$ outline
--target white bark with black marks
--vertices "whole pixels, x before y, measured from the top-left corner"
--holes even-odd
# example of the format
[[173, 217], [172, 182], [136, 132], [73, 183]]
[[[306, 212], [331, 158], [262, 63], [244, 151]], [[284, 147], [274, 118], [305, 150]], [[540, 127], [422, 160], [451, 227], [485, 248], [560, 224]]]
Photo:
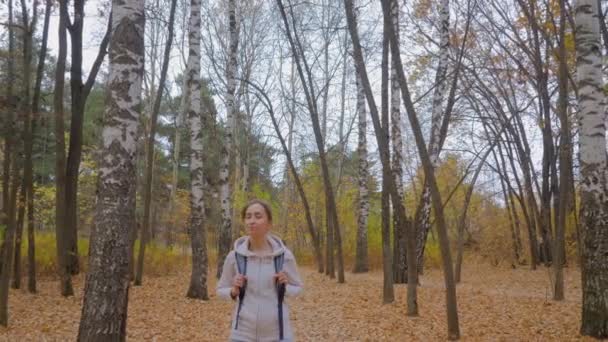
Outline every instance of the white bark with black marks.
[[125, 341], [126, 331], [129, 285], [129, 267], [131, 256], [131, 232], [135, 221], [136, 137], [141, 105], [141, 94], [144, 63], [144, 0], [133, 0], [129, 2], [114, 0], [112, 4], [112, 16], [113, 38], [110, 44], [110, 59], [106, 104], [105, 120], [102, 136], [102, 153], [99, 170], [96, 216], [91, 235], [89, 263], [84, 292], [84, 301], [78, 336], [78, 341]]
[[226, 106], [227, 116], [224, 137], [224, 143], [222, 147], [219, 178], [222, 223], [219, 230], [218, 245], [218, 258], [217, 277], [220, 277], [224, 260], [230, 249], [232, 234], [232, 191], [229, 177], [230, 173], [230, 161], [233, 151], [233, 129], [235, 122], [235, 113], [238, 109], [235, 105], [236, 75], [237, 71], [237, 63], [238, 43], [239, 43], [236, 12], [236, 0], [228, 0], [228, 7], [229, 35], [229, 43], [228, 60], [226, 70], [227, 89], [226, 98]]
[[[392, 170], [395, 181], [395, 185], [400, 198], [404, 199], [404, 191], [402, 179], [403, 175], [403, 140], [401, 128], [402, 124], [400, 108], [400, 90], [395, 67], [391, 64], [391, 73], [390, 77], [391, 91], [390, 107], [391, 121], [391, 132], [390, 136], [392, 145]], [[410, 223], [408, 221], [402, 222], [399, 220], [397, 215], [394, 215], [393, 225], [393, 261], [394, 283], [403, 283], [407, 282], [406, 232], [405, 225]], [[399, 5], [398, 1], [391, 1], [391, 20], [397, 40], [399, 37]]]
[[[432, 104], [431, 131], [431, 135], [428, 147], [429, 155], [433, 168], [437, 167], [442, 142], [441, 131], [444, 96], [447, 91], [447, 66], [449, 58], [449, 25], [450, 21], [449, 10], [449, 0], [441, 0], [440, 5], [439, 27], [440, 33], [439, 59], [435, 79], [435, 87]], [[422, 198], [421, 208], [417, 222], [418, 226], [416, 251], [417, 257], [417, 267], [421, 271], [423, 266], [425, 245], [431, 226], [430, 218], [431, 212], [431, 196], [429, 187], [426, 181], [425, 182]]]
[[582, 252], [582, 289], [583, 289], [581, 334], [598, 338], [608, 338], [608, 261], [606, 257], [608, 253], [608, 179], [606, 154], [605, 97], [603, 90], [602, 69], [602, 49], [600, 42], [598, 12], [598, 2], [594, 0], [577, 0], [575, 7], [577, 67], [577, 83], [579, 87], [579, 110], [578, 117], [580, 126], [579, 153], [581, 176], [580, 188], [581, 194], [581, 205], [580, 212], [583, 247]]
[[203, 130], [204, 124], [201, 119], [201, 91], [200, 68], [201, 34], [201, 0], [191, 0], [191, 4], [189, 24], [189, 47], [187, 80], [190, 97], [188, 116], [190, 131], [190, 175], [191, 183], [190, 206], [190, 234], [192, 250], [192, 269], [190, 285], [188, 290], [187, 297], [208, 300], [207, 284], [207, 267], [208, 263], [206, 247], [206, 233], [204, 225], [205, 218], [204, 187], [205, 182], [203, 164], [204, 155], [203, 136]]
[[368, 258], [368, 220], [370, 204], [369, 199], [368, 179], [369, 175], [368, 171], [369, 165], [367, 158], [367, 142], [366, 138], [367, 130], [367, 114], [364, 90], [358, 73], [356, 72], [357, 103], [358, 123], [358, 146], [357, 150], [358, 160], [358, 196], [357, 219], [357, 227], [356, 260], [353, 272], [357, 273], [369, 271]]

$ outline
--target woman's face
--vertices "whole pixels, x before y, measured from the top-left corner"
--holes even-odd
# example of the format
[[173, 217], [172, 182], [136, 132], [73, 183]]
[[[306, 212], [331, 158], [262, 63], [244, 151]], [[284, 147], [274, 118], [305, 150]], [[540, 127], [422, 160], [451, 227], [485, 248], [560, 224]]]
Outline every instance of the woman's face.
[[246, 211], [245, 218], [245, 224], [248, 230], [249, 235], [255, 238], [259, 238], [264, 236], [270, 230], [271, 224], [269, 220], [268, 216], [263, 206], [257, 203], [256, 203], [249, 206]]

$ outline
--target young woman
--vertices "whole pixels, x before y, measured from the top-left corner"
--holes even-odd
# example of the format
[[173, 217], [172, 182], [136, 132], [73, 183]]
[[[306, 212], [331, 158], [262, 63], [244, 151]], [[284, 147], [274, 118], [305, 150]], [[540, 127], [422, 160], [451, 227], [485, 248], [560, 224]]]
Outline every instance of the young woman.
[[224, 263], [222, 274], [217, 286], [217, 292], [220, 297], [235, 300], [236, 304], [232, 317], [232, 325], [230, 337], [231, 341], [245, 342], [254, 341], [293, 341], [294, 339], [289, 320], [289, 311], [287, 305], [283, 302], [283, 298], [294, 296], [300, 293], [302, 289], [302, 284], [294, 256], [278, 237], [270, 233], [272, 225], [272, 214], [270, 206], [264, 201], [255, 199], [250, 201], [242, 210], [242, 218], [247, 228], [248, 235], [235, 240], [234, 248], [227, 256]]

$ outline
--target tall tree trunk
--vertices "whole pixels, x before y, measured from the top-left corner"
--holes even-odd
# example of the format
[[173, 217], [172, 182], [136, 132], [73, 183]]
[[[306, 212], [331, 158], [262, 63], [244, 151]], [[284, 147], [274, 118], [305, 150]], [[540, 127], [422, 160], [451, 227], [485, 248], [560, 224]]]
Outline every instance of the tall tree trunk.
[[[432, 104], [431, 133], [428, 149], [433, 169], [437, 167], [438, 160], [440, 152], [441, 136], [441, 131], [443, 107], [444, 96], [447, 91], [447, 81], [446, 79], [449, 55], [449, 25], [450, 21], [449, 12], [449, 0], [441, 0], [439, 5], [440, 14], [439, 18], [440, 24], [440, 33], [439, 60], [435, 80], [435, 87]], [[431, 227], [430, 223], [431, 205], [431, 196], [428, 182], [426, 179], [428, 176], [425, 171], [425, 184], [422, 197], [416, 215], [416, 224], [418, 228], [417, 235], [416, 255], [417, 261], [417, 267], [420, 273], [423, 268], [425, 245]]]
[[554, 288], [554, 300], [564, 300], [563, 259], [565, 255], [564, 245], [567, 214], [567, 207], [569, 206], [570, 186], [571, 179], [568, 159], [568, 155], [571, 149], [570, 134], [570, 126], [567, 107], [568, 83], [567, 56], [565, 44], [566, 10], [565, 5], [565, 0], [560, 0], [559, 41], [558, 60], [558, 83], [559, 87], [558, 106], [558, 112], [561, 126], [559, 152], [559, 197], [554, 246], [554, 257], [553, 264], [555, 277]]
[[329, 49], [330, 39], [329, 34], [330, 27], [331, 7], [327, 4], [323, 4], [321, 21], [325, 27], [323, 30], [323, 75], [323, 96], [321, 112], [321, 130], [323, 141], [327, 142], [327, 113], [329, 93], [329, 83], [330, 79], [329, 70]]
[[17, 194], [19, 186], [19, 170], [15, 167], [19, 164], [17, 162], [18, 154], [13, 152], [12, 157], [12, 181], [10, 190], [10, 194], [8, 206], [8, 223], [6, 229], [4, 238], [5, 244], [2, 259], [2, 271], [0, 275], [0, 325], [4, 326], [8, 326], [8, 305], [9, 283], [11, 272], [11, 267], [13, 260], [13, 255], [14, 243], [16, 224]]
[[[391, 78], [390, 82], [391, 86], [391, 131], [392, 153], [392, 169], [396, 187], [401, 199], [404, 199], [404, 191], [402, 181], [403, 173], [402, 169], [403, 157], [402, 153], [403, 149], [403, 145], [401, 129], [402, 124], [401, 120], [399, 86], [394, 65], [391, 62]], [[409, 219], [404, 222], [399, 222], [398, 215], [394, 215], [393, 225], [393, 262], [394, 282], [400, 284], [407, 283], [406, 229], [405, 225], [410, 225]], [[399, 5], [398, 1], [391, 1], [391, 19], [394, 30], [396, 36], [399, 37]]]
[[581, 175], [581, 207], [580, 211], [583, 241], [582, 268], [582, 287], [583, 293], [581, 327], [581, 334], [598, 338], [608, 338], [608, 264], [605, 259], [608, 254], [608, 211], [605, 204], [605, 199], [608, 195], [606, 148], [605, 107], [605, 97], [603, 91], [602, 68], [602, 49], [600, 43], [597, 1], [592, 0], [577, 0], [575, 7], [577, 67], [577, 82], [579, 89], [579, 99], [580, 109], [578, 116], [580, 124], [579, 155]]
[[[384, 25], [388, 28], [392, 57], [394, 58], [401, 90], [402, 98], [406, 106], [406, 111], [415, 137], [416, 143], [423, 166], [431, 191], [431, 198], [437, 224], [437, 228], [442, 258], [446, 292], [446, 301], [448, 333], [448, 339], [458, 339], [460, 335], [459, 328], [455, 287], [449, 242], [442, 204], [441, 195], [438, 188], [434, 173], [433, 164], [430, 155], [423, 138], [421, 129], [409, 91], [404, 73], [398, 44], [391, 25]], [[385, 0], [383, 3], [383, 11], [385, 16], [388, 16], [390, 11], [390, 0]], [[409, 278], [413, 272], [408, 273], [408, 286], [414, 281]], [[373, 96], [369, 90], [367, 93], [368, 101]], [[401, 209], [400, 215], [405, 216]], [[397, 207], [402, 208], [402, 204]], [[364, 82], [369, 83], [365, 79]], [[399, 196], [395, 193], [395, 197]]]
[[[19, 173], [17, 160], [18, 156], [17, 151], [12, 151], [7, 155], [11, 158], [10, 162], [5, 160], [5, 167], [9, 164], [9, 168], [5, 170], [5, 191], [8, 195], [8, 200], [2, 204], [6, 210], [7, 223], [3, 241], [0, 277], [0, 325], [4, 326], [8, 326], [8, 306], [9, 284], [13, 259], [14, 240], [16, 227], [15, 215], [17, 208], [17, 194], [19, 183]], [[13, 1], [9, 0], [8, 4], [9, 16], [8, 20], [9, 30], [9, 68], [13, 68], [15, 55], [14, 53], [13, 22]], [[15, 148], [16, 142], [12, 133], [13, 128], [14, 112], [16, 106], [9, 107], [9, 129], [6, 133], [6, 148]], [[11, 105], [13, 101], [12, 96], [12, 84], [8, 89], [9, 101]], [[13, 81], [13, 76], [12, 69], [9, 73], [9, 81]]]
[[91, 235], [89, 265], [85, 284], [84, 299], [78, 337], [78, 341], [125, 341], [126, 337], [127, 309], [128, 305], [131, 231], [135, 220], [136, 141], [139, 111], [141, 104], [141, 88], [144, 63], [144, 0], [136, 0], [126, 2], [115, 0], [112, 4], [112, 18], [113, 38], [110, 45], [108, 89], [103, 137], [103, 149], [99, 174], [96, 216]]
[[[157, 93], [154, 102], [150, 119], [150, 127], [148, 139], [148, 146], [146, 158], [145, 180], [144, 189], [144, 211], [143, 224], [140, 239], [140, 244], [136, 271], [134, 283], [137, 286], [142, 284], [145, 249], [149, 239], [152, 192], [152, 185], [154, 162], [155, 138], [157, 122], [166, 81], [167, 74], [173, 37], [176, 0], [171, 0], [170, 12], [168, 26], [168, 35], [167, 35], [163, 61]], [[200, 94], [199, 96], [199, 108], [200, 106]]]
[[[355, 65], [360, 75], [364, 89], [372, 120], [377, 143], [379, 147], [383, 179], [388, 181], [387, 187], [390, 192], [393, 207], [400, 220], [405, 221], [405, 211], [402, 200], [399, 197], [392, 175], [390, 164], [389, 142], [388, 137], [384, 134], [374, 97], [363, 59], [362, 50], [357, 29], [352, 0], [344, 0], [348, 28], [352, 39]], [[417, 303], [417, 277], [414, 254], [415, 250], [415, 240], [411, 230], [407, 231], [408, 243], [408, 270], [407, 311], [408, 316], [415, 316], [418, 314]], [[390, 3], [383, 3], [384, 20], [383, 23], [384, 37], [383, 46], [386, 46], [388, 42], [392, 47], [393, 42], [391, 39], [392, 29], [392, 25], [390, 21]], [[384, 94], [383, 106], [382, 110], [388, 115], [388, 84], [386, 84]], [[385, 76], [387, 82], [388, 80], [388, 60], [382, 58], [386, 61], [385, 70]], [[394, 48], [398, 50], [399, 46], [395, 43]], [[392, 268], [387, 270], [392, 276]]]
[[[381, 190], [381, 228], [382, 244], [383, 266], [383, 304], [394, 302], [394, 275], [393, 260], [391, 252], [391, 237], [390, 230], [391, 222], [390, 199], [390, 187], [395, 186], [393, 174], [383, 170]], [[385, 29], [383, 40], [381, 82], [381, 131], [382, 139], [387, 141], [386, 145], [381, 147], [389, 150], [389, 96], [388, 92], [389, 82], [389, 39]], [[384, 26], [391, 25], [388, 18], [384, 18]], [[381, 151], [379, 152], [388, 154], [390, 159], [390, 151]], [[390, 180], [393, 180], [392, 185]]]
[[466, 221], [466, 217], [477, 179], [487, 158], [500, 138], [499, 134], [493, 143], [489, 146], [487, 150], [480, 160], [466, 192], [463, 204], [463, 208], [459, 218], [457, 227], [458, 237], [458, 246], [456, 263], [455, 268], [455, 282], [459, 283], [461, 279], [461, 273], [464, 250], [464, 234]]
[[[521, 167], [521, 172], [524, 178], [524, 183], [522, 187], [520, 183], [520, 189], [524, 189], [519, 193], [522, 199], [521, 204], [522, 211], [527, 223], [531, 262], [531, 268], [534, 270], [539, 263], [539, 253], [536, 224], [538, 218], [537, 211], [538, 211], [532, 188], [528, 157], [526, 155], [519, 146], [517, 148], [519, 152], [517, 154], [521, 159], [520, 163]], [[507, 144], [507, 155], [512, 171], [517, 172], [515, 161], [516, 156], [511, 147], [510, 144]], [[505, 163], [503, 154], [500, 151], [501, 163]], [[518, 176], [514, 173], [516, 180], [518, 180]], [[501, 149], [499, 145], [499, 150]]]
[[217, 278], [221, 276], [223, 262], [231, 247], [232, 229], [232, 191], [230, 181], [230, 162], [233, 151], [233, 126], [236, 122], [235, 115], [238, 110], [235, 105], [235, 95], [238, 45], [239, 41], [238, 34], [236, 12], [236, 0], [228, 0], [229, 41], [228, 62], [226, 68], [226, 79], [227, 83], [226, 104], [227, 114], [223, 145], [221, 150], [220, 173], [219, 179], [222, 220], [218, 234], [218, 239]]
[[[293, 54], [295, 59], [298, 72], [306, 98], [310, 116], [312, 122], [315, 139], [319, 153], [327, 209], [326, 216], [330, 226], [335, 230], [335, 234], [329, 235], [336, 238], [338, 269], [338, 283], [345, 283], [344, 270], [344, 262], [342, 252], [342, 245], [340, 228], [337, 215], [336, 204], [329, 171], [319, 118], [319, 113], [315, 99], [313, 85], [312, 83], [307, 83], [302, 64], [303, 64], [310, 79], [311, 72], [305, 57], [297, 52], [302, 51], [302, 47], [294, 26], [294, 35], [290, 30], [286, 12], [281, 0], [277, 0], [277, 4], [281, 13], [284, 24], [287, 37]], [[333, 251], [327, 254], [327, 259], [333, 258]]]
[[[39, 51], [38, 62], [32, 104], [32, 111], [33, 115], [30, 133], [29, 143], [25, 146], [26, 150], [25, 159], [25, 168], [33, 170], [32, 158], [33, 142], [33, 138], [36, 127], [36, 121], [39, 111], [39, 105], [41, 93], [41, 86], [46, 58], [50, 17], [52, 6], [51, 0], [46, 0], [45, 4], [44, 23], [42, 37], [41, 47]], [[34, 224], [34, 204], [33, 181], [32, 175], [27, 182], [27, 202], [28, 224], [28, 291], [31, 293], [36, 293], [36, 274], [35, 251]]]
[[245, 93], [246, 102], [246, 123], [244, 129], [245, 140], [244, 149], [244, 155], [242, 161], [242, 168], [241, 189], [242, 193], [246, 195], [249, 193], [250, 169], [249, 167], [250, 163], [250, 140], [253, 122], [253, 110], [251, 107], [250, 93]]
[[524, 14], [527, 18], [530, 25], [530, 55], [536, 76], [536, 84], [538, 96], [538, 103], [540, 111], [540, 121], [543, 144], [542, 173], [542, 178], [540, 196], [540, 218], [539, 222], [541, 237], [540, 252], [546, 266], [550, 266], [552, 257], [552, 239], [551, 199], [553, 192], [551, 181], [554, 165], [554, 151], [551, 122], [551, 103], [548, 84], [547, 55], [542, 53], [543, 48], [541, 38], [542, 30], [539, 26], [539, 17], [536, 6], [521, 0], [517, 0]]
[[55, 124], [55, 144], [56, 148], [55, 183], [56, 188], [55, 201], [55, 217], [56, 239], [57, 260], [60, 283], [60, 291], [63, 296], [69, 296], [73, 295], [73, 291], [71, 279], [71, 275], [67, 268], [67, 262], [66, 257], [67, 253], [66, 246], [67, 233], [66, 224], [66, 210], [65, 195], [66, 173], [65, 168], [66, 164], [65, 147], [64, 109], [63, 94], [65, 82], [65, 69], [67, 49], [67, 44], [66, 29], [68, 12], [67, 5], [67, 0], [60, 0], [59, 5], [59, 45], [55, 77], [54, 98]]
[[[331, 211], [329, 203], [326, 198], [325, 203], [325, 214], [326, 238], [326, 273], [331, 279], [335, 279], [335, 248], [334, 239], [335, 235], [333, 231], [333, 221], [331, 221]], [[323, 178], [323, 171], [321, 176]]]
[[508, 180], [506, 168], [505, 164], [499, 162], [496, 152], [492, 150], [494, 162], [499, 173], [502, 171], [500, 178], [501, 187], [511, 228], [512, 236], [512, 242], [514, 257], [513, 265], [520, 265], [522, 262], [522, 247], [520, 233], [520, 227], [521, 223], [516, 208], [513, 198], [515, 193], [511, 190], [510, 184], [508, 188], [507, 186]]
[[[7, 67], [7, 96], [9, 108], [7, 118], [4, 124], [4, 136], [5, 142], [4, 146], [3, 173], [2, 214], [0, 218], [0, 224], [4, 224], [8, 225], [9, 221], [10, 193], [10, 182], [11, 176], [10, 174], [13, 150], [13, 131], [15, 116], [15, 111], [17, 107], [16, 99], [13, 98], [14, 70], [15, 51], [14, 47], [13, 4], [12, 0], [8, 0], [8, 27], [9, 45]], [[0, 246], [0, 256], [4, 257], [6, 244], [5, 238]], [[0, 263], [0, 273], [2, 269], [2, 263]]]
[[189, 42], [188, 71], [187, 75], [190, 98], [190, 104], [188, 112], [190, 131], [190, 143], [191, 147], [190, 160], [191, 191], [190, 198], [190, 234], [192, 250], [192, 269], [190, 285], [186, 297], [208, 300], [207, 285], [208, 262], [207, 258], [205, 222], [204, 187], [205, 182], [203, 164], [204, 155], [203, 136], [204, 123], [201, 119], [201, 88], [200, 73], [201, 9], [201, 0], [191, 0], [191, 9], [189, 23]]
[[85, 84], [82, 80], [83, 45], [84, 9], [84, 0], [74, 0], [74, 17], [72, 23], [67, 27], [71, 38], [70, 84], [71, 92], [71, 114], [69, 147], [66, 168], [65, 198], [66, 214], [66, 245], [67, 251], [66, 266], [71, 274], [79, 274], [79, 256], [77, 243], [78, 217], [78, 206], [77, 202], [79, 169], [82, 155], [84, 112], [86, 101], [105, 56], [110, 36], [111, 24], [111, 12], [106, 32], [99, 48], [98, 54], [89, 73]]
[[31, 182], [33, 170], [31, 160], [31, 143], [32, 137], [31, 133], [32, 125], [31, 86], [32, 43], [37, 21], [37, 1], [34, 2], [32, 10], [32, 18], [30, 23], [29, 15], [25, 1], [21, 0], [22, 24], [24, 31], [22, 36], [23, 40], [23, 93], [21, 101], [21, 111], [24, 117], [23, 145], [25, 150], [23, 178], [20, 191], [18, 223], [16, 229], [13, 270], [13, 280], [12, 287], [19, 290], [21, 283], [21, 244], [23, 232], [24, 220], [28, 190], [28, 186]]
[[[20, 189], [17, 201], [17, 218], [14, 235], [14, 254], [12, 258], [12, 280], [11, 287], [14, 289], [19, 289], [21, 285], [21, 244], [25, 215], [26, 187], [24, 178], [20, 182]], [[24, 130], [23, 134], [25, 134]]]
[[[392, 171], [387, 172], [383, 166], [382, 180], [381, 187], [381, 227], [382, 245], [383, 267], [383, 304], [394, 302], [394, 292], [393, 263], [391, 247], [390, 230], [391, 221], [390, 204], [390, 192], [397, 189], [392, 189], [395, 185]], [[388, 26], [393, 24], [389, 16], [383, 18], [384, 23], [383, 36], [381, 74], [381, 116], [380, 118], [381, 130], [374, 133], [382, 135], [382, 141], [386, 141], [386, 145], [382, 145], [378, 144], [382, 154], [387, 154], [390, 162], [389, 131], [389, 48], [390, 41], [386, 31]]]
[[367, 113], [365, 103], [365, 93], [358, 74], [356, 71], [357, 104], [358, 122], [358, 146], [357, 150], [358, 160], [358, 195], [357, 218], [357, 234], [355, 266], [353, 271], [354, 273], [367, 272], [369, 269], [368, 252], [368, 233], [369, 199], [368, 178], [367, 141], [366, 137], [367, 133]]

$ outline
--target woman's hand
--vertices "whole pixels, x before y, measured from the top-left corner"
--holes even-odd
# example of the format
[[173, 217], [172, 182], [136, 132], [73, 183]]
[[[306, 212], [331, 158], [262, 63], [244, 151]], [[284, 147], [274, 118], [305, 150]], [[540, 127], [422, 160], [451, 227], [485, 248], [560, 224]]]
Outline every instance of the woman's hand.
[[288, 283], [288, 279], [287, 275], [284, 271], [280, 271], [282, 272], [279, 272], [274, 275], [275, 281], [276, 281], [280, 284], [286, 284]]
[[245, 284], [247, 280], [247, 277], [243, 275], [239, 274], [238, 274], [234, 277], [233, 282], [233, 286], [230, 293], [233, 298], [235, 298], [240, 294], [240, 290]]

